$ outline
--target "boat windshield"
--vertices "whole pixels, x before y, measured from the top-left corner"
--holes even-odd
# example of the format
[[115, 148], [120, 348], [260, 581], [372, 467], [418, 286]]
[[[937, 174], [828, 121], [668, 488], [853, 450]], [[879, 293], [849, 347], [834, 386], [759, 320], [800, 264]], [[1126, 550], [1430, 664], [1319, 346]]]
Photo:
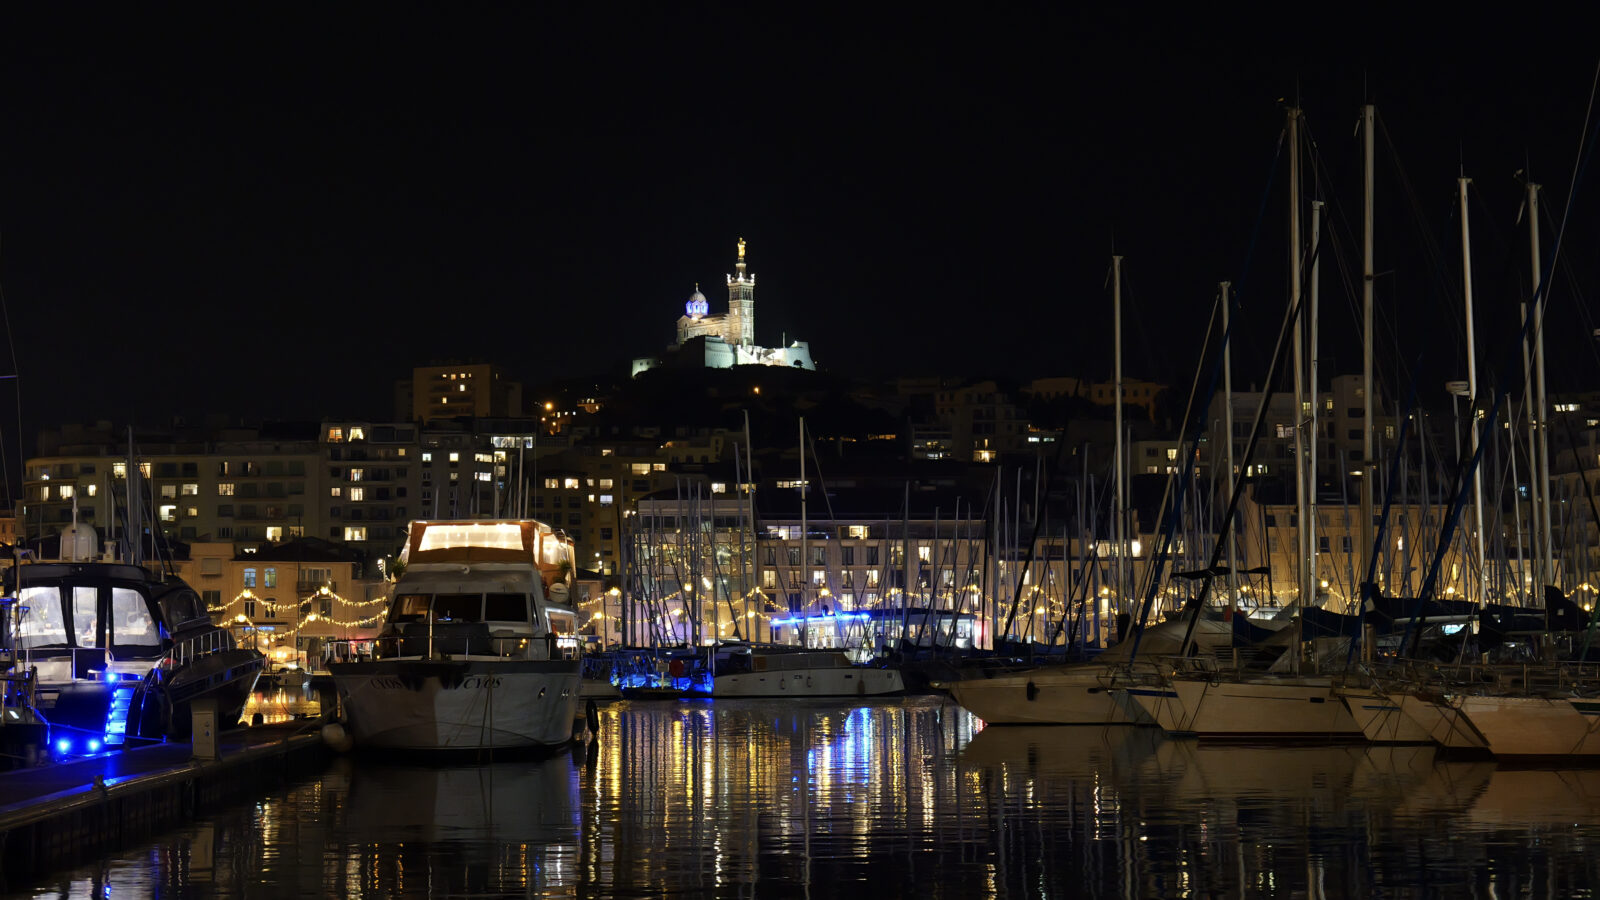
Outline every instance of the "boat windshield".
[[63, 612], [59, 588], [55, 586], [23, 587], [18, 593], [23, 611], [17, 629], [17, 642], [19, 647], [67, 646], [66, 622]]
[[91, 648], [97, 646], [98, 622], [98, 589], [92, 586], [72, 586], [72, 619], [76, 647]]
[[474, 622], [480, 621], [484, 595], [476, 593], [441, 593], [437, 594], [402, 594], [396, 600], [391, 620], [398, 623], [427, 620], [431, 609], [432, 618], [437, 621]]
[[526, 622], [528, 618], [527, 595], [518, 593], [487, 593], [485, 597], [484, 620], [492, 621]]
[[160, 647], [160, 638], [158, 628], [150, 613], [144, 597], [140, 592], [128, 588], [112, 587], [111, 631], [111, 642], [120, 647]]

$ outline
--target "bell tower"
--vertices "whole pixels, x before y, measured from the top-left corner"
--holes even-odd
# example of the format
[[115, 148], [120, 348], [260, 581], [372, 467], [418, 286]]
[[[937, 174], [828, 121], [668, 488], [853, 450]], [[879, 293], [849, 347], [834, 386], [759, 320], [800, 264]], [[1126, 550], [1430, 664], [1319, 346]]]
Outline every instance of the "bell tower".
[[755, 285], [754, 273], [748, 273], [745, 259], [746, 243], [741, 237], [737, 244], [736, 274], [727, 276], [729, 295], [728, 327], [724, 338], [730, 344], [738, 346], [753, 346], [755, 342], [753, 290]]

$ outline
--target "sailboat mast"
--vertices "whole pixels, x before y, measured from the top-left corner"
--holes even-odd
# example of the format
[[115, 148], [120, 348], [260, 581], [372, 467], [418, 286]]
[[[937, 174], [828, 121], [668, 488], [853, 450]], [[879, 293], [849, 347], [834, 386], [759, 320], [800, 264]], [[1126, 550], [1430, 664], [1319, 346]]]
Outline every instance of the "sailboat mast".
[[1541, 582], [1536, 588], [1542, 598], [1543, 585], [1555, 583], [1549, 485], [1550, 481], [1544, 336], [1542, 328], [1545, 303], [1539, 292], [1542, 286], [1542, 269], [1539, 233], [1539, 184], [1530, 183], [1527, 187], [1531, 243], [1531, 265], [1533, 289], [1533, 327], [1536, 394], [1533, 409], [1534, 428], [1538, 449], [1537, 480], [1534, 487], [1540, 498]]
[[799, 420], [800, 471], [800, 507], [801, 523], [799, 573], [801, 601], [800, 606], [800, 634], [802, 647], [808, 647], [808, 635], [809, 599], [807, 589], [809, 582], [808, 540], [806, 507], [807, 487], [805, 472], [805, 437], [804, 420], [802, 416]]
[[1305, 316], [1300, 312], [1301, 286], [1301, 221], [1299, 209], [1301, 187], [1299, 125], [1301, 111], [1297, 108], [1289, 108], [1288, 115], [1289, 176], [1288, 239], [1290, 309], [1295, 312], [1293, 348], [1294, 438], [1296, 476], [1296, 571], [1298, 582], [1298, 599], [1303, 603], [1310, 595], [1308, 553], [1309, 524], [1307, 514], [1305, 472], [1305, 411], [1306, 407], [1304, 377]]
[[1115, 566], [1115, 607], [1118, 614], [1124, 612], [1126, 603], [1125, 549], [1126, 491], [1123, 422], [1122, 330], [1121, 321], [1121, 255], [1113, 255], [1113, 269], [1114, 390], [1115, 398], [1114, 426], [1116, 431], [1114, 456], [1116, 497], [1114, 515], [1114, 538], [1116, 546]]
[[[1469, 210], [1467, 191], [1470, 178], [1458, 177], [1458, 186], [1461, 220], [1461, 234], [1463, 258], [1463, 278], [1467, 349], [1467, 389], [1469, 400], [1469, 416], [1472, 454], [1476, 458], [1480, 442], [1477, 423], [1476, 403], [1478, 396], [1476, 369], [1472, 270], [1470, 244]], [[1474, 489], [1474, 505], [1478, 570], [1478, 600], [1481, 605], [1487, 603], [1487, 569], [1484, 548], [1484, 533], [1482, 469], [1480, 465], [1473, 467]]]
[[1322, 214], [1324, 205], [1323, 201], [1312, 201], [1311, 246], [1313, 250], [1309, 296], [1309, 360], [1308, 394], [1310, 401], [1309, 434], [1309, 449], [1305, 477], [1308, 481], [1306, 492], [1308, 516], [1306, 520], [1309, 565], [1308, 580], [1312, 591], [1313, 605], [1318, 605], [1320, 549], [1318, 534], [1320, 522], [1317, 510], [1318, 462], [1320, 440], [1319, 421], [1320, 405], [1318, 359], [1319, 283], [1320, 253], [1315, 251], [1319, 246]]
[[1377, 480], [1374, 459], [1374, 267], [1375, 143], [1374, 137], [1375, 107], [1367, 103], [1362, 110], [1362, 127], [1364, 143], [1363, 274], [1363, 434], [1360, 497], [1362, 572], [1370, 568], [1364, 555], [1372, 552]]
[[[1222, 324], [1224, 336], [1224, 436], [1223, 441], [1226, 451], [1226, 477], [1228, 496], [1233, 496], [1237, 475], [1234, 464], [1233, 419], [1231, 365], [1231, 333], [1229, 329], [1230, 282], [1224, 281], [1220, 283]], [[1230, 611], [1236, 613], [1238, 601], [1237, 562], [1235, 529], [1230, 526], [1227, 536], [1229, 605]]]

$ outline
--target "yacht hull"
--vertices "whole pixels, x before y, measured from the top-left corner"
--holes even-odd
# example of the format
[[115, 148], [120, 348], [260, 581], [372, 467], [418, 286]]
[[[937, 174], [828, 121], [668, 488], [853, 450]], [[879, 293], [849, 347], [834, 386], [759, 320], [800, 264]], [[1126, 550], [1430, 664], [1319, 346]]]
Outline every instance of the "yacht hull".
[[712, 683], [712, 696], [716, 698], [765, 697], [834, 697], [879, 696], [903, 693], [906, 687], [899, 669], [856, 666], [810, 667], [716, 675]]
[[939, 684], [962, 706], [988, 724], [1051, 725], [1116, 725], [1155, 724], [1135, 707], [1132, 716], [1113, 691], [1107, 690], [1102, 680], [1106, 673], [1104, 666], [1091, 666], [1039, 669], [989, 678], [977, 677]]
[[558, 746], [571, 741], [580, 690], [580, 660], [510, 660], [486, 658], [448, 661], [408, 659], [329, 664], [355, 745], [362, 748], [434, 752], [489, 749], [526, 749]]
[[1361, 740], [1363, 734], [1330, 681], [1311, 679], [1263, 679], [1247, 681], [1215, 681], [1195, 679], [1173, 679], [1159, 685], [1127, 689], [1127, 693], [1168, 733], [1215, 739], [1288, 740]]
[[1368, 741], [1375, 743], [1432, 743], [1430, 732], [1404, 713], [1400, 698], [1375, 689], [1347, 687], [1338, 691], [1348, 711]]
[[1468, 696], [1461, 699], [1460, 711], [1484, 738], [1488, 748], [1496, 757], [1535, 758], [1600, 757], [1600, 701], [1560, 698], [1502, 696]]
[[1426, 732], [1431, 740], [1444, 748], [1452, 750], [1475, 751], [1487, 750], [1488, 746], [1483, 736], [1461, 710], [1438, 696], [1423, 696], [1416, 694], [1403, 694], [1399, 698], [1403, 714]]

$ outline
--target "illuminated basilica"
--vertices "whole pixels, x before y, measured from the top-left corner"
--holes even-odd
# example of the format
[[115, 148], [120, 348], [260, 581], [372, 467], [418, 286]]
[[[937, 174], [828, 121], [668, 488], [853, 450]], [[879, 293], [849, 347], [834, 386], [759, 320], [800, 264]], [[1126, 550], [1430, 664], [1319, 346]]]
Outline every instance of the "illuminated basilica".
[[675, 341], [663, 358], [648, 357], [634, 359], [632, 366], [633, 375], [661, 365], [719, 368], [727, 368], [738, 365], [765, 365], [815, 369], [807, 342], [791, 341], [786, 346], [771, 348], [758, 346], [755, 342], [755, 275], [747, 270], [745, 240], [739, 239], [737, 246], [736, 274], [727, 275], [729, 297], [727, 313], [710, 314], [708, 301], [697, 286], [685, 305], [685, 314], [677, 320]]

